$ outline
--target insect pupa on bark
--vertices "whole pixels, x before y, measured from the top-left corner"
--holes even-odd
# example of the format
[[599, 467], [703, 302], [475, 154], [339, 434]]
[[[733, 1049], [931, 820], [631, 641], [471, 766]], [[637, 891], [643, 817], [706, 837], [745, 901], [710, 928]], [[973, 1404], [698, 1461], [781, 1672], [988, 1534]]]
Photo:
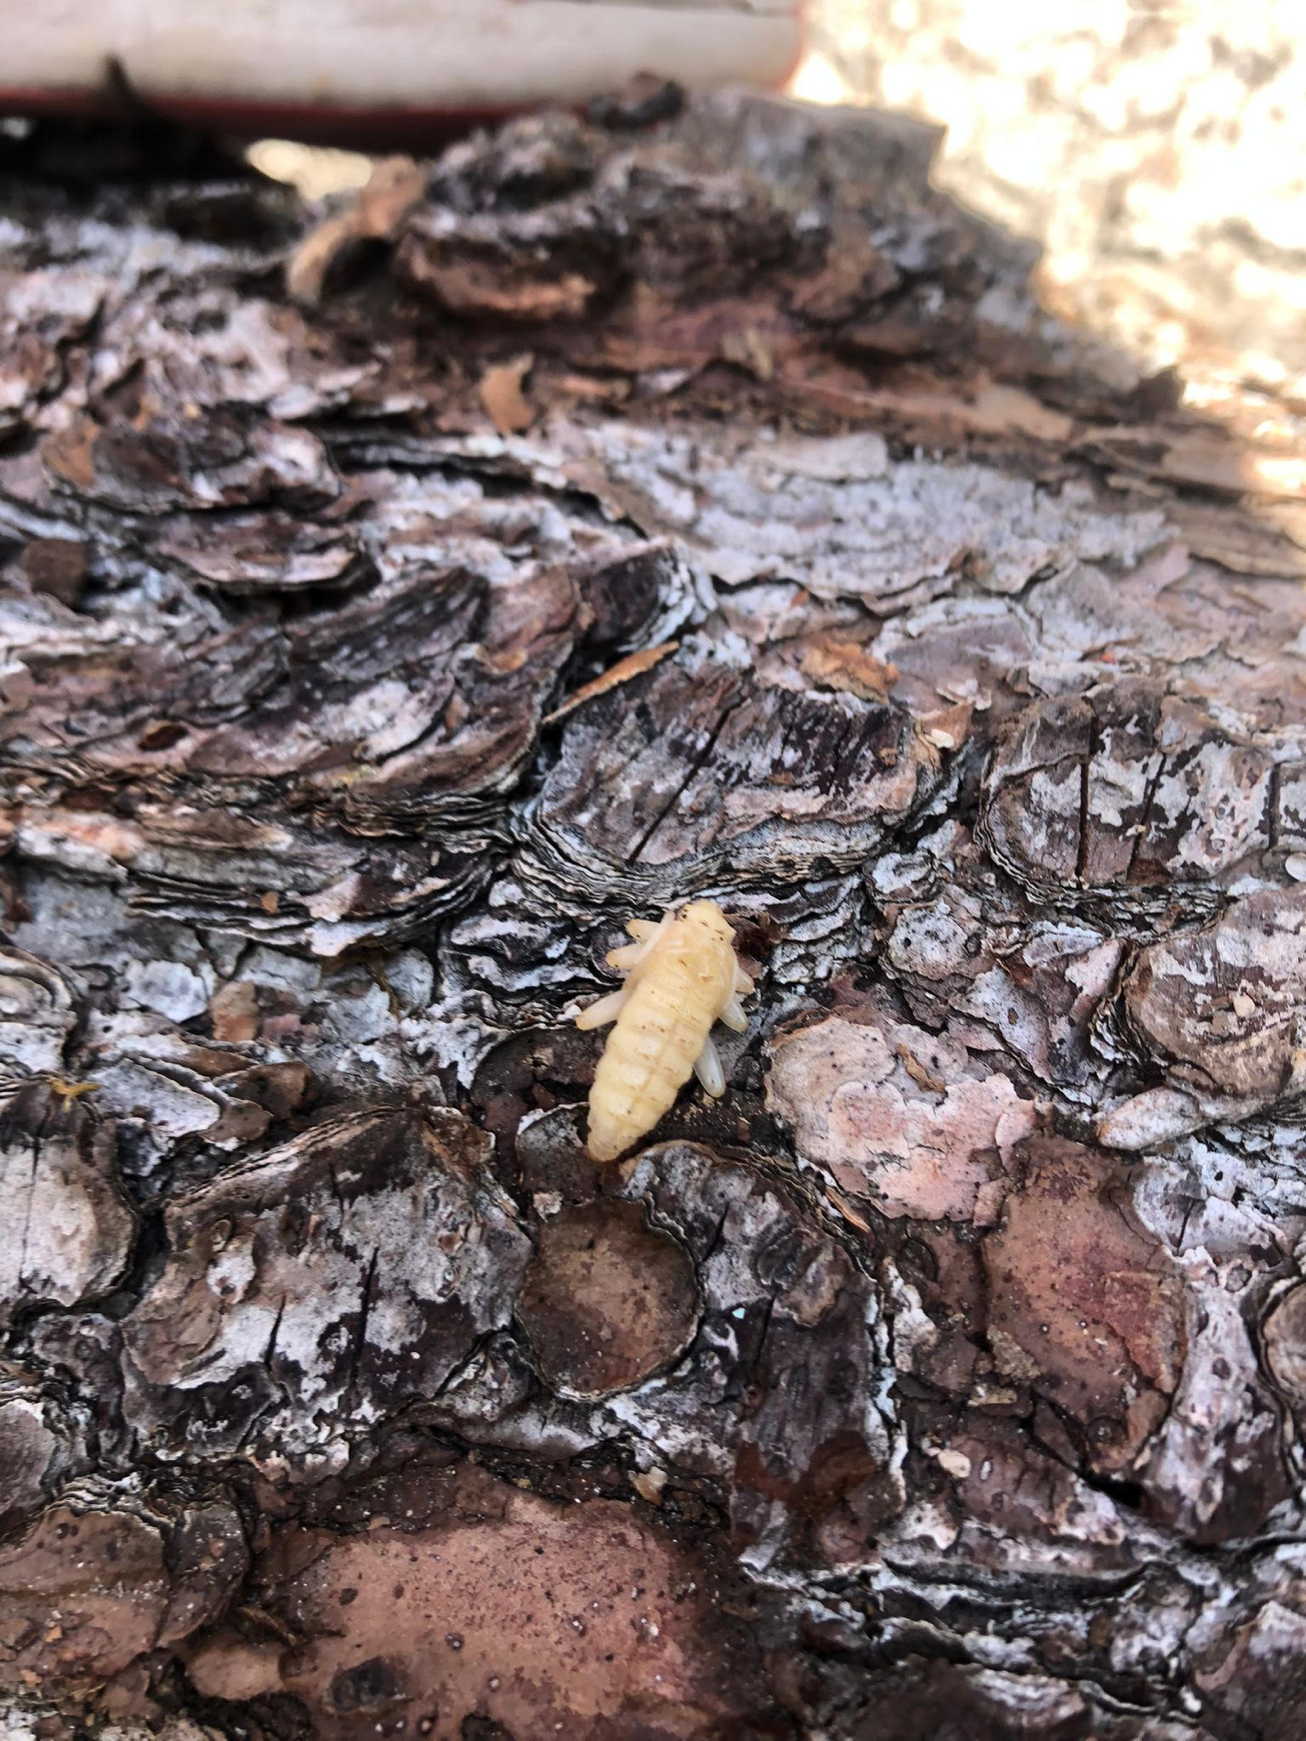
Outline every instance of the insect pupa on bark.
[[739, 1000], [753, 989], [753, 982], [737, 963], [731, 926], [715, 901], [697, 900], [666, 914], [659, 923], [635, 919], [625, 927], [635, 942], [609, 952], [607, 964], [626, 973], [625, 985], [586, 1008], [577, 1018], [577, 1026], [585, 1030], [615, 1023], [599, 1062], [590, 1095], [588, 1152], [598, 1162], [612, 1161], [654, 1127], [667, 1112], [692, 1071], [708, 1094], [717, 1098], [725, 1092], [725, 1074], [710, 1031], [717, 1020], [742, 1033], [748, 1022]]

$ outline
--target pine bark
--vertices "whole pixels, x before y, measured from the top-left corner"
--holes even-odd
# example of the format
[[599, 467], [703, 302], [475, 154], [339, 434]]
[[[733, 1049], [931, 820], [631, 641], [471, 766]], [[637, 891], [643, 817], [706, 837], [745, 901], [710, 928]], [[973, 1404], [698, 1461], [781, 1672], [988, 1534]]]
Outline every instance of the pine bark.
[[[332, 212], [185, 152], [91, 188], [90, 144], [10, 146], [0, 247], [0, 635], [3, 639], [0, 1248], [0, 1691], [50, 1738], [124, 1721], [188, 1737], [788, 1737], [1298, 1741], [1306, 1702], [1302, 1093], [1306, 1090], [1306, 450], [1291, 416], [1233, 402], [1219, 422], [1182, 407], [1177, 385], [1050, 321], [1029, 292], [1030, 252], [930, 189], [928, 129], [734, 95], [688, 104], [647, 94], [465, 140], [432, 165], [393, 164]], [[637, 1155], [601, 1170], [584, 1157], [584, 1100], [602, 1038], [572, 1026], [626, 920], [702, 893], [728, 909], [758, 989], [719, 1104], [690, 1089]]]

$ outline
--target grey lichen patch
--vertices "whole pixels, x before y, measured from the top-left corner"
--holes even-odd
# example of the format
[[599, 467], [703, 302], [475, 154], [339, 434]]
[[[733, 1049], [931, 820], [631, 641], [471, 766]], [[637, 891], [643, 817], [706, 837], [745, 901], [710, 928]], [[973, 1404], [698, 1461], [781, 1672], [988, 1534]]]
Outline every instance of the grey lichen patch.
[[339, 1113], [265, 1155], [238, 1163], [168, 1209], [169, 1257], [162, 1274], [124, 1323], [129, 1423], [165, 1456], [245, 1454], [276, 1467], [308, 1468], [344, 1454], [347, 1440], [405, 1405], [435, 1396], [487, 1332], [507, 1322], [530, 1248], [510, 1206], [485, 1171], [489, 1142], [456, 1113], [362, 1110]]
[[[821, 599], [854, 599], [885, 616], [950, 592], [958, 575], [966, 571], [988, 593], [1017, 594], [1035, 575], [1061, 571], [1078, 561], [1110, 559], [1132, 566], [1164, 532], [1164, 516], [1155, 510], [1122, 514], [1085, 490], [1052, 492], [993, 468], [922, 458], [889, 465], [883, 438], [866, 430], [829, 438], [789, 433], [706, 440], [703, 429], [624, 426], [618, 463], [608, 458], [610, 446], [602, 423], [552, 431], [540, 438], [554, 465], [566, 453], [566, 474], [648, 528], [675, 537], [718, 579], [731, 587], [755, 579], [783, 578]], [[525, 437], [515, 447], [529, 459], [533, 438]], [[768, 504], [764, 518], [752, 511], [759, 498]]]

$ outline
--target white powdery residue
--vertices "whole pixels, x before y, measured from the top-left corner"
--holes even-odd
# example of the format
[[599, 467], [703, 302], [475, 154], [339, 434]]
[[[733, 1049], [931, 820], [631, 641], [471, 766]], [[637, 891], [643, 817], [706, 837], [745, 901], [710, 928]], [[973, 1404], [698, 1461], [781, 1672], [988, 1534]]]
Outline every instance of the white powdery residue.
[[468, 435], [458, 445], [470, 455], [488, 457], [504, 456], [517, 461], [538, 481], [550, 489], [561, 490], [568, 488], [569, 481], [565, 469], [565, 455], [560, 445], [549, 444], [547, 422], [540, 429], [534, 430], [527, 436], [496, 437], [485, 434]]
[[1031, 837], [1026, 850], [1032, 862], [1044, 862], [1051, 857], [1051, 850], [1042, 831], [1045, 819], [1074, 818], [1077, 829], [1081, 791], [1081, 775], [1078, 763], [1073, 763], [1059, 776], [1049, 768], [1040, 768], [1033, 772], [1029, 782], [1029, 797], [1026, 811]]
[[607, 1436], [613, 1424], [627, 1428], [642, 1439], [661, 1464], [706, 1470], [719, 1479], [729, 1480], [734, 1466], [734, 1449], [719, 1442], [719, 1433], [694, 1420], [684, 1422], [676, 1419], [666, 1406], [667, 1385], [659, 1378], [631, 1392], [612, 1397], [594, 1411], [596, 1437]]
[[399, 1025], [400, 1037], [414, 1056], [428, 1063], [432, 1071], [453, 1068], [458, 1086], [469, 1089], [482, 1060], [511, 1031], [482, 1019], [474, 1006], [480, 1001], [474, 993], [465, 998], [458, 996], [432, 1004], [422, 1015], [405, 1018]]
[[883, 1281], [888, 1307], [889, 1336], [891, 1348], [891, 1364], [897, 1372], [910, 1372], [913, 1368], [917, 1354], [929, 1352], [938, 1342], [940, 1333], [938, 1327], [924, 1309], [917, 1289], [905, 1280], [891, 1261], [885, 1267]]
[[[753, 1230], [734, 1225], [737, 1219], [733, 1211], [727, 1211], [717, 1246], [701, 1266], [700, 1274], [705, 1293], [712, 1301], [729, 1301], [735, 1310], [770, 1300], [770, 1291], [753, 1274]], [[736, 1351], [733, 1346], [729, 1350], [730, 1358], [734, 1357]]]
[[320, 1019], [323, 1036], [349, 1046], [361, 1045], [382, 1040], [393, 1034], [394, 1019], [386, 989], [372, 981], [361, 983], [351, 976], [346, 985], [327, 989], [334, 994], [328, 997]]
[[[201, 1386], [220, 1383], [251, 1367], [260, 1365], [265, 1358], [278, 1313], [276, 1306], [250, 1302], [227, 1314], [223, 1321], [221, 1341], [206, 1348], [201, 1366], [191, 1376], [194, 1385]], [[305, 1370], [304, 1395], [317, 1395], [321, 1387], [313, 1382], [314, 1370], [322, 1357], [315, 1338], [312, 1362]], [[183, 1373], [174, 1382], [179, 1390], [190, 1388]], [[278, 1329], [278, 1348], [282, 1344]]]
[[1125, 828], [1127, 812], [1143, 810], [1153, 765], [1149, 760], [1115, 760], [1112, 753], [1111, 733], [1108, 733], [1101, 755], [1093, 760], [1090, 772], [1090, 814], [1105, 829], [1117, 830]]
[[[426, 1326], [425, 1301], [415, 1298], [409, 1288], [390, 1285], [395, 1278], [378, 1273], [378, 1285], [371, 1301], [366, 1327], [366, 1339], [369, 1347], [401, 1357], [418, 1342]], [[441, 1287], [433, 1290], [431, 1297], [438, 1298], [452, 1292], [460, 1293], [464, 1290]]]
[[155, 1138], [171, 1140], [204, 1132], [216, 1123], [222, 1111], [218, 1101], [173, 1079], [170, 1073], [152, 1068], [146, 1062], [124, 1057], [118, 1061], [96, 1071], [96, 1107], [123, 1116], [131, 1116], [134, 1108], [144, 1105], [150, 1108], [150, 1129]]
[[302, 1374], [292, 1408], [293, 1419], [308, 1418], [309, 1406], [333, 1390], [340, 1349], [328, 1343], [327, 1334], [344, 1313], [358, 1311], [361, 1294], [361, 1277], [357, 1261], [327, 1246], [315, 1247], [311, 1290], [304, 1276], [285, 1278], [296, 1287], [295, 1297], [243, 1302], [228, 1312], [223, 1322], [219, 1357], [195, 1373], [195, 1383], [205, 1384], [232, 1376], [250, 1364], [264, 1361], [275, 1329], [275, 1361], [293, 1363]]
[[383, 970], [385, 979], [403, 1009], [413, 1012], [424, 1010], [431, 1000], [434, 983], [434, 970], [429, 960], [415, 950], [402, 950], [387, 961]]
[[179, 962], [137, 959], [129, 963], [125, 977], [125, 987], [129, 997], [138, 1004], [178, 1022], [185, 1021], [205, 1012], [216, 981], [212, 968], [203, 965], [197, 972]]
[[215, 1296], [238, 1302], [242, 1301], [258, 1274], [252, 1250], [245, 1244], [229, 1244], [217, 1252], [206, 1273], [206, 1284]]
[[907, 1435], [896, 1405], [897, 1369], [892, 1359], [892, 1328], [876, 1295], [868, 1291], [865, 1304], [864, 1326], [872, 1349], [876, 1382], [868, 1397], [867, 1408], [863, 1418], [863, 1432], [866, 1443], [896, 1478], [900, 1474], [909, 1449]]
[[319, 962], [311, 958], [272, 949], [258, 944], [251, 946], [242, 960], [240, 978], [246, 982], [293, 992], [303, 1000], [315, 995], [322, 982], [324, 969]]
[[[907, 1506], [898, 1519], [893, 1531], [895, 1549], [920, 1541], [940, 1553], [945, 1553], [954, 1545], [960, 1533], [959, 1527], [952, 1515], [950, 1508], [939, 1502], [928, 1500], [920, 1500]], [[895, 1550], [895, 1560], [900, 1557]]]

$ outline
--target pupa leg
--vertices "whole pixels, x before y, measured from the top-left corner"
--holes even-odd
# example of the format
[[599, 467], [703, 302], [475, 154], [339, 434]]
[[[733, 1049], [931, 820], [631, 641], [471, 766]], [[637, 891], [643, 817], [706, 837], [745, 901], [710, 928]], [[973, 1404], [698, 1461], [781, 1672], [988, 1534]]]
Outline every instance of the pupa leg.
[[636, 942], [610, 951], [605, 958], [608, 965], [616, 969], [628, 972], [645, 958], [663, 929], [665, 924], [633, 919], [626, 926], [627, 931], [636, 938]]
[[626, 1000], [627, 993], [624, 987], [602, 997], [582, 1011], [576, 1018], [576, 1024], [579, 1029], [586, 1030], [597, 1028], [616, 1021]]
[[645, 944], [632, 944], [619, 947], [608, 952], [605, 957], [607, 965], [617, 970], [628, 971], [637, 964], [645, 951]]
[[713, 1041], [709, 1038], [705, 1042], [694, 1066], [695, 1073], [705, 1092], [713, 1098], [719, 1098], [724, 1094], [726, 1085], [724, 1072], [719, 1054]]
[[749, 995], [754, 989], [754, 980], [741, 968], [736, 964], [734, 986], [736, 996]]
[[739, 1002], [737, 997], [731, 997], [726, 1002], [719, 1015], [719, 1020], [728, 1027], [739, 1033], [746, 1031], [748, 1024], [748, 1018]]

